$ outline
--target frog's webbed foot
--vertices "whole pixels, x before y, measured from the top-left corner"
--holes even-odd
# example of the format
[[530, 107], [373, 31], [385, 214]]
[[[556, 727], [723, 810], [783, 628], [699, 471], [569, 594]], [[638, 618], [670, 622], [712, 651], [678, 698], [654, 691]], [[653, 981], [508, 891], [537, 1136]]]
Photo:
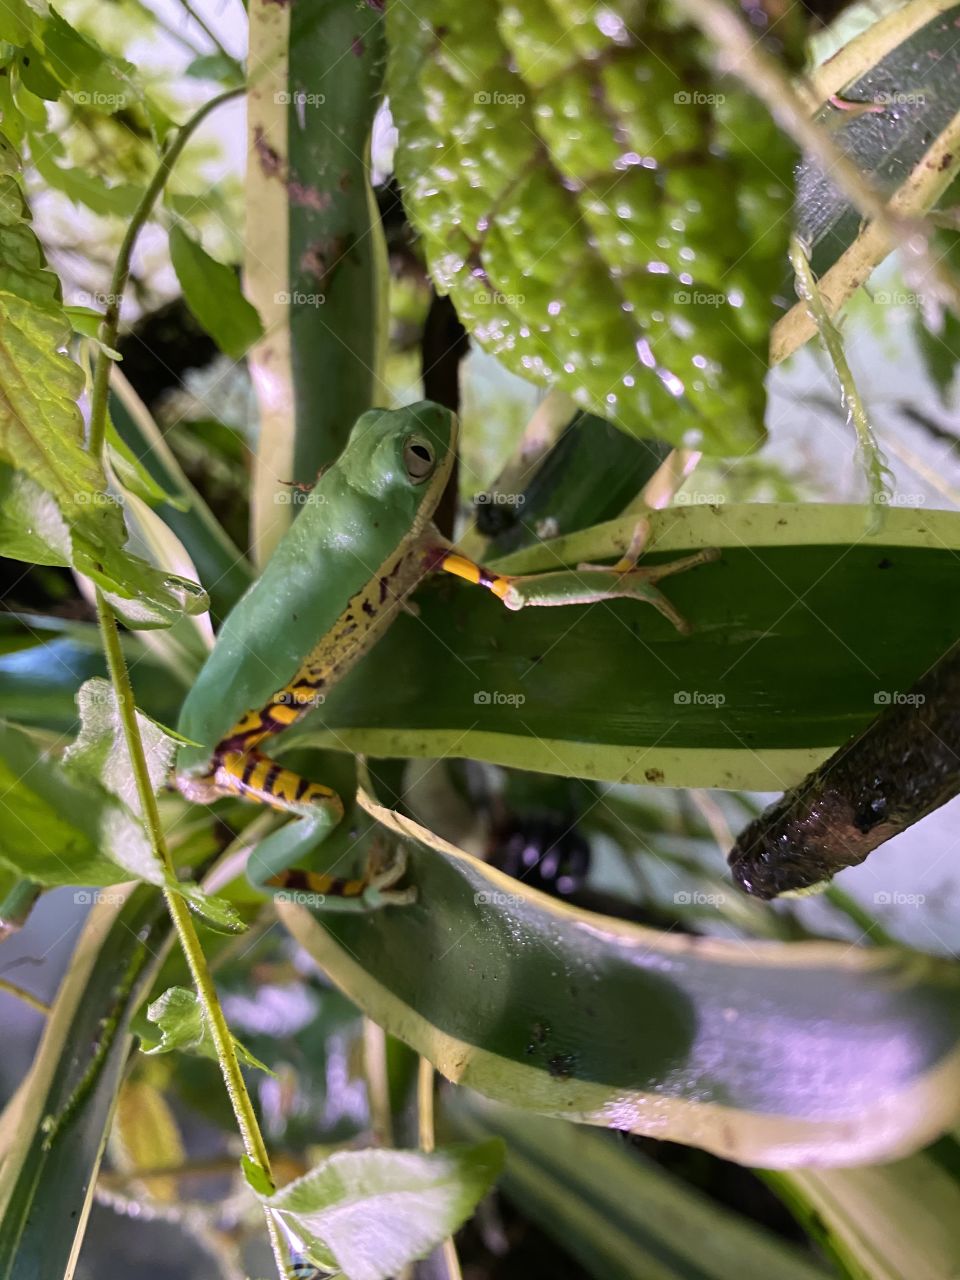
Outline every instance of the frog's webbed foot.
[[372, 908], [409, 905], [417, 900], [417, 891], [415, 886], [398, 889], [394, 887], [406, 874], [408, 863], [407, 849], [399, 842], [390, 847], [380, 840], [375, 840], [369, 853], [365, 875], [366, 885], [363, 895], [364, 902]]

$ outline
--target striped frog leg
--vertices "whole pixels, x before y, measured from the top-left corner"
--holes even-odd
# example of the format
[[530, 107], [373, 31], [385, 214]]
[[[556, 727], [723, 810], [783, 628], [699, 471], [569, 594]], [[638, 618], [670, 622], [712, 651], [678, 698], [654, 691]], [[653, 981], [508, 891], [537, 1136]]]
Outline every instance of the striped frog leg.
[[320, 898], [354, 904], [359, 909], [410, 902], [412, 891], [391, 888], [406, 869], [404, 852], [385, 862], [380, 855], [370, 857], [363, 878], [347, 879], [326, 873], [306, 872], [291, 864], [299, 854], [311, 850], [337, 827], [345, 814], [342, 799], [332, 788], [304, 777], [274, 761], [261, 747], [323, 702], [325, 693], [373, 646], [406, 603], [408, 595], [437, 564], [436, 534], [424, 534], [393, 554], [350, 601], [334, 625], [304, 660], [291, 679], [262, 706], [246, 712], [214, 749], [207, 777], [180, 786], [186, 795], [203, 803], [224, 795], [236, 795], [307, 820], [274, 833], [259, 844], [251, 878], [258, 885], [302, 891]]
[[637, 563], [649, 538], [650, 530], [649, 522], [642, 518], [635, 527], [629, 548], [621, 559], [613, 565], [582, 563], [573, 568], [519, 576], [500, 575], [478, 565], [450, 548], [440, 561], [438, 568], [489, 590], [511, 610], [534, 606], [554, 606], [597, 603], [608, 599], [629, 598], [650, 603], [682, 633], [687, 634], [693, 629], [656, 585], [663, 579], [716, 560], [720, 554], [716, 548], [710, 548], [661, 564], [640, 568]]

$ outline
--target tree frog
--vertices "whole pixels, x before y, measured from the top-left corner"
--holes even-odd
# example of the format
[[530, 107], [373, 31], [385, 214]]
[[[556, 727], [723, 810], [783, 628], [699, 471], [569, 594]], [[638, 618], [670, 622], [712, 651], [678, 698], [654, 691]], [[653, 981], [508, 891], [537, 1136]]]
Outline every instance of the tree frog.
[[310, 889], [326, 907], [364, 909], [412, 901], [413, 890], [395, 888], [404, 873], [403, 855], [386, 856], [377, 848], [363, 875], [353, 879], [302, 871], [293, 864], [327, 838], [344, 816], [344, 805], [334, 789], [300, 776], [271, 759], [264, 746], [320, 703], [325, 693], [375, 644], [425, 576], [441, 570], [489, 589], [507, 608], [590, 603], [623, 596], [650, 602], [682, 632], [690, 629], [656, 585], [660, 579], [717, 558], [713, 548], [643, 570], [635, 565], [648, 530], [642, 521], [625, 556], [613, 566], [594, 565], [518, 577], [498, 575], [461, 556], [433, 525], [431, 518], [450, 476], [457, 445], [457, 419], [447, 410], [426, 400], [397, 410], [372, 410], [360, 416], [338, 461], [321, 476], [262, 572], [231, 611], [182, 708], [178, 731], [187, 741], [179, 750], [174, 783], [186, 798], [199, 804], [237, 795], [298, 817], [258, 845], [247, 874], [258, 887]]

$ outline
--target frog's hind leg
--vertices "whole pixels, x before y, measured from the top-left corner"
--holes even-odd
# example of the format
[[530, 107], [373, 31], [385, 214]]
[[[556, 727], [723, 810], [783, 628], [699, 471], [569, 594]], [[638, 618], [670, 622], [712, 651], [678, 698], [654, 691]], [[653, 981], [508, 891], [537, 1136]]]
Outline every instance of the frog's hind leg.
[[343, 816], [343, 805], [336, 792], [322, 784], [312, 782], [255, 750], [243, 751], [226, 750], [217, 755], [211, 777], [212, 784], [222, 793], [236, 794], [254, 802], [264, 804], [281, 811], [312, 817], [319, 809], [328, 813], [330, 827], [335, 826]]
[[[394, 887], [405, 874], [407, 867], [407, 852], [401, 844], [387, 851], [379, 840], [372, 843], [362, 877], [348, 879], [331, 874], [294, 867], [287, 867], [263, 879], [262, 884], [281, 893], [287, 899], [318, 909], [340, 911], [375, 910], [390, 906], [409, 905], [416, 901], [417, 891], [413, 886], [401, 889]], [[273, 862], [271, 851], [264, 841], [258, 850], [258, 861]]]

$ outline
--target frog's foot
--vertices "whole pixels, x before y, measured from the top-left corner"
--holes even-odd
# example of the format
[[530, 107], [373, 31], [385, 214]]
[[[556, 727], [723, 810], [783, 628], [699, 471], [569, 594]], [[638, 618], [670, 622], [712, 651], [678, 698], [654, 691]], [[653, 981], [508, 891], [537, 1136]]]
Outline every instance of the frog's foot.
[[371, 849], [364, 878], [366, 882], [363, 897], [365, 904], [374, 909], [389, 906], [409, 905], [416, 901], [417, 891], [414, 885], [400, 890], [394, 887], [405, 874], [409, 863], [406, 848], [399, 843], [388, 849], [377, 840]]

